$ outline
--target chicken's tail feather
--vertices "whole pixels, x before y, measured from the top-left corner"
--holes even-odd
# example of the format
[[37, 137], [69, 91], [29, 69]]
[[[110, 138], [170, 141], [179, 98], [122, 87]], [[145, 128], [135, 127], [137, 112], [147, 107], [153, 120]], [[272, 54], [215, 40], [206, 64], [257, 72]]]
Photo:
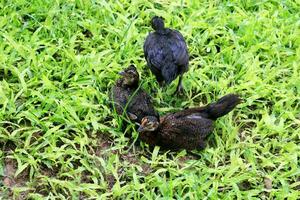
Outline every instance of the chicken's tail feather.
[[238, 95], [234, 94], [229, 94], [224, 96], [217, 101], [208, 105], [207, 104], [206, 110], [209, 118], [216, 120], [216, 119], [225, 115], [231, 111], [242, 101], [240, 97]]

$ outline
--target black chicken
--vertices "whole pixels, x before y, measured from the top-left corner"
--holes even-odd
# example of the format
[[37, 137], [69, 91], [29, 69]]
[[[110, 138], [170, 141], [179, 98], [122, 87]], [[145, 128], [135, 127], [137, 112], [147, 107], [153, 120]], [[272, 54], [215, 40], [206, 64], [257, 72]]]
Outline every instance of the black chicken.
[[110, 97], [118, 114], [121, 115], [125, 114], [124, 109], [130, 120], [140, 123], [142, 118], [149, 115], [159, 117], [157, 112], [155, 110], [152, 103], [151, 98], [143, 89], [139, 87], [139, 75], [134, 65], [131, 65], [123, 71], [119, 73], [123, 78], [118, 79], [115, 86], [112, 88], [111, 97]]
[[153, 146], [156, 145], [160, 146], [166, 149], [174, 149], [172, 150], [185, 149], [189, 150], [196, 149], [202, 149], [206, 146], [204, 140], [213, 130], [214, 121], [218, 118], [223, 116], [230, 112], [235, 106], [241, 102], [239, 96], [232, 94], [230, 94], [223, 97], [216, 102], [203, 107], [193, 108], [188, 109], [174, 113], [168, 114], [162, 117], [159, 122], [157, 117], [153, 116], [147, 116], [142, 119], [141, 124], [138, 130], [140, 133], [140, 139], [145, 142]]
[[156, 16], [152, 18], [151, 23], [152, 27], [155, 31], [150, 33], [147, 37], [144, 44], [144, 55], [146, 59], [148, 66], [157, 79], [158, 83], [162, 86], [164, 81], [168, 85], [179, 76], [179, 80], [176, 92], [182, 92], [183, 89], [182, 84], [182, 78], [183, 74], [188, 70], [189, 56], [187, 46], [185, 41], [181, 33], [176, 30], [169, 29], [164, 27], [164, 21], [162, 17]]

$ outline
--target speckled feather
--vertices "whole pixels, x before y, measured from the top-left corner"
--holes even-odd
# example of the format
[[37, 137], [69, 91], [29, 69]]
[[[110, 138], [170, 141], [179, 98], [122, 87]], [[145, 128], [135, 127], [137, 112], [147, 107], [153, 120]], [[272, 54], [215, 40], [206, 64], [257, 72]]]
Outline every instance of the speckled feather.
[[167, 149], [174, 149], [172, 150], [185, 149], [189, 150], [196, 149], [201, 149], [205, 148], [205, 143], [204, 139], [213, 131], [214, 125], [214, 121], [218, 118], [230, 112], [236, 105], [240, 103], [240, 98], [236, 95], [230, 94], [225, 96], [216, 102], [203, 107], [196, 108], [192, 108], [177, 112], [168, 114], [160, 118], [160, 124], [158, 129], [152, 132], [144, 132], [140, 133], [140, 138], [145, 142], [151, 145], [157, 145]]
[[[133, 120], [136, 122], [140, 123], [141, 119], [146, 116], [149, 115], [157, 116], [158, 118], [158, 114], [155, 110], [153, 106], [151, 98], [143, 89], [138, 87], [138, 80], [136, 84], [129, 86], [123, 84], [124, 78], [124, 77], [117, 80], [116, 85], [112, 88], [111, 97], [110, 97], [114, 104], [116, 111], [119, 115], [122, 115], [125, 108], [126, 106], [126, 111], [136, 115], [137, 119]], [[128, 101], [130, 103], [127, 105]]]

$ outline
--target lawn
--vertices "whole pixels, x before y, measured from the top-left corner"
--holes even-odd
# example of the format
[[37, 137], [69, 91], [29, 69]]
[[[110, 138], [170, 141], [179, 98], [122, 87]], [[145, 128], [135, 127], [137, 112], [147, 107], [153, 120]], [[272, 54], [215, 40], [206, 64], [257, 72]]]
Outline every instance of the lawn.
[[[300, 195], [300, 18], [300, 0], [226, 1], [181, 1], [161, 0], [156, 3], [144, 0], [123, 1], [85, 0], [54, 1], [34, 0], [0, 0], [0, 199], [286, 199], [298, 199]], [[161, 151], [159, 147], [151, 148], [146, 144], [136, 141], [138, 134], [133, 123], [122, 129], [122, 119], [111, 109], [108, 96], [110, 89], [119, 77], [117, 73], [131, 63], [135, 63], [141, 76], [141, 84], [151, 95], [158, 111], [163, 114], [189, 107], [201, 106], [213, 101], [228, 93], [239, 93], [244, 101], [233, 112], [217, 120], [214, 132], [207, 138], [207, 149], [200, 151], [193, 151], [194, 155], [183, 150], [178, 152]], [[146, 66], [142, 48], [144, 40], [151, 28], [149, 22], [154, 15], [164, 16], [166, 25], [179, 30], [185, 37], [190, 53], [190, 69], [183, 79], [185, 94], [182, 98], [171, 95], [175, 89], [177, 80], [166, 89], [160, 89], [155, 79]]]

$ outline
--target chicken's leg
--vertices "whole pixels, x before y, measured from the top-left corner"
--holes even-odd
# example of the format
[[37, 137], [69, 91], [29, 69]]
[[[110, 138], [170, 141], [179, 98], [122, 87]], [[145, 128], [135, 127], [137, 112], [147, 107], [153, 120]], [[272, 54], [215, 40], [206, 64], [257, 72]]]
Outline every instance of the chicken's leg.
[[177, 87], [175, 92], [173, 93], [176, 94], [183, 94], [184, 93], [184, 89], [182, 84], [182, 80], [183, 76], [182, 73], [180, 76], [179, 74], [179, 79]]

